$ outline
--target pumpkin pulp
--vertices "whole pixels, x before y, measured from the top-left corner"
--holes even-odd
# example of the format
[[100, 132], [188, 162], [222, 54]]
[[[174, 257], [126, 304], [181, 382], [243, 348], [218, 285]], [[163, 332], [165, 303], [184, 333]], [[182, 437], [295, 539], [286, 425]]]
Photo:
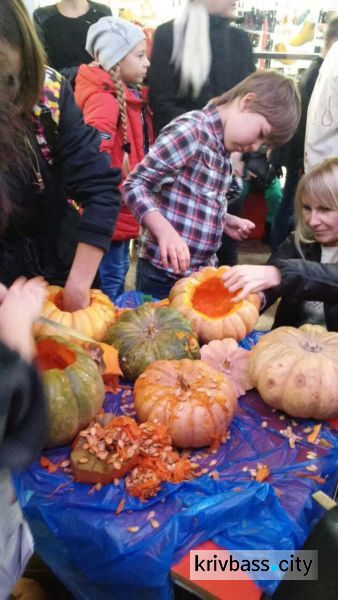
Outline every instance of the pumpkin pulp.
[[52, 369], [64, 370], [76, 361], [76, 353], [55, 340], [49, 339], [37, 341], [37, 356], [36, 361], [38, 369], [42, 372]]
[[211, 277], [199, 285], [194, 293], [191, 301], [193, 308], [206, 316], [210, 318], [217, 318], [226, 316], [229, 313], [238, 308], [239, 304], [232, 303], [231, 300], [235, 295], [228, 292], [219, 277]]

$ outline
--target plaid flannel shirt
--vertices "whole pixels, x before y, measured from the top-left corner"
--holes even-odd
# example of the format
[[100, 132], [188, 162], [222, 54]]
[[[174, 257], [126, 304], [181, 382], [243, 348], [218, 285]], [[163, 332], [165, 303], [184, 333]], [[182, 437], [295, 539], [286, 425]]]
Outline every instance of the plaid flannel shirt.
[[[225, 148], [223, 139], [224, 129], [217, 109], [211, 105], [199, 111], [192, 111], [175, 119], [163, 129], [157, 140], [143, 160], [128, 177], [123, 186], [123, 199], [140, 224], [148, 212], [158, 209], [184, 240], [189, 248], [191, 259], [190, 269], [185, 275], [197, 270], [204, 266], [217, 264], [216, 252], [220, 245], [226, 216], [227, 206], [226, 194], [231, 178], [231, 169], [228, 152]], [[155, 266], [163, 269], [158, 243], [146, 228], [142, 228], [140, 241], [139, 256], [148, 260]], [[174, 278], [180, 278], [170, 268], [167, 273]]]

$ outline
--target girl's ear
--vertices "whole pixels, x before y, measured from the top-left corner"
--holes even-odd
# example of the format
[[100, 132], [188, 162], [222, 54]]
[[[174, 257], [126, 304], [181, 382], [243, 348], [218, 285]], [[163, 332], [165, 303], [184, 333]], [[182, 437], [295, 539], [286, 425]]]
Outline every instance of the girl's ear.
[[240, 99], [239, 106], [240, 110], [244, 112], [246, 111], [250, 111], [252, 102], [256, 97], [256, 94], [252, 92], [248, 93]]

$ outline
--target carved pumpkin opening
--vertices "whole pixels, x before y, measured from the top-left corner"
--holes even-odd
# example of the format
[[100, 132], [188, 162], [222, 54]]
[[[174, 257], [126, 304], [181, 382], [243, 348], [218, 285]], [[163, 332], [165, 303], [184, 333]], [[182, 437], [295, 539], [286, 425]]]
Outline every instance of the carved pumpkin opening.
[[51, 369], [65, 370], [70, 365], [76, 361], [76, 356], [75, 352], [67, 348], [61, 343], [51, 339], [37, 341], [37, 354], [36, 361], [38, 369], [42, 372]]
[[232, 294], [227, 291], [219, 277], [211, 277], [198, 286], [192, 298], [192, 305], [194, 309], [211, 318], [217, 318], [222, 317], [239, 307], [238, 303], [235, 305], [231, 302], [231, 298], [236, 294]]

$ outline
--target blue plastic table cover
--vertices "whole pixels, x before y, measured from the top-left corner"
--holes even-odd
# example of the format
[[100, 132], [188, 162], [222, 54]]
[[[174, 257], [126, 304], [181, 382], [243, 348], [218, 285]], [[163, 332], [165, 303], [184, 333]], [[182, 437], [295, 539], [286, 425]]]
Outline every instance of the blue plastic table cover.
[[[164, 484], [157, 496], [145, 503], [127, 495], [121, 482], [116, 486], [112, 484], [88, 495], [91, 486], [73, 482], [71, 477], [60, 471], [52, 474], [41, 468], [38, 461], [14, 480], [17, 494], [33, 533], [37, 552], [74, 595], [79, 600], [140, 600], [144, 599], [165, 600], [171, 597], [170, 568], [190, 550], [208, 539], [229, 550], [256, 550], [299, 549], [323, 512], [310, 495], [319, 488], [332, 496], [335, 487], [338, 465], [338, 437], [336, 432], [323, 423], [320, 437], [329, 443], [325, 446], [307, 443], [308, 429], [317, 423], [310, 421], [295, 420], [265, 405], [254, 390], [240, 398], [238, 411], [230, 426], [230, 438], [214, 455], [196, 449], [194, 461], [209, 469], [219, 471], [219, 480], [214, 480], [207, 475], [179, 484]], [[130, 385], [116, 394], [107, 393], [104, 406], [106, 411], [135, 417]], [[269, 479], [259, 484], [249, 472], [259, 464], [269, 465], [270, 473]], [[69, 446], [43, 452], [51, 461], [59, 462], [69, 456]], [[290, 448], [289, 439], [282, 433], [289, 425], [298, 437], [295, 448]], [[276, 589], [278, 581], [256, 581], [269, 595]], [[249, 348], [261, 335], [254, 331], [241, 345]], [[125, 294], [124, 306], [133, 300], [133, 306], [142, 301], [139, 295]], [[160, 527], [154, 530], [147, 515], [153, 510]], [[126, 501], [123, 511], [117, 516], [115, 512], [122, 498]], [[133, 534], [126, 529], [137, 525], [140, 530]], [[315, 460], [307, 457], [309, 451], [317, 453]], [[320, 484], [312, 478], [316, 474], [323, 480]], [[210, 460], [217, 460], [217, 465], [210, 468]]]

